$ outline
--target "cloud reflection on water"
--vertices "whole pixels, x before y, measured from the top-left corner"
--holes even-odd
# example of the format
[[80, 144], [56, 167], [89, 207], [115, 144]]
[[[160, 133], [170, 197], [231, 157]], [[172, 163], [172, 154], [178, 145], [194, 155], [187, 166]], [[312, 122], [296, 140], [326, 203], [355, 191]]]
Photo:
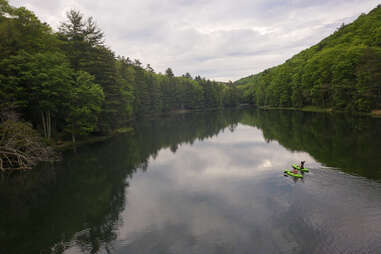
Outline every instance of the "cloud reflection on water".
[[[124, 248], [131, 250], [133, 246], [142, 244], [149, 239], [154, 242], [152, 248], [174, 249], [170, 253], [184, 253], [184, 249], [188, 249], [190, 253], [198, 252], [205, 253], [240, 251], [250, 251], [247, 247], [251, 245], [253, 235], [265, 236], [287, 245], [294, 246], [290, 237], [283, 236], [280, 232], [269, 230], [272, 224], [271, 207], [273, 202], [280, 206], [289, 206], [279, 201], [273, 201], [269, 204], [267, 198], [269, 190], [273, 184], [278, 185], [284, 184], [281, 172], [291, 162], [300, 159], [313, 160], [305, 153], [291, 153], [276, 142], [266, 143], [260, 130], [238, 124], [236, 131], [232, 133], [226, 131], [211, 139], [196, 142], [192, 145], [180, 145], [175, 154], [168, 149], [160, 151], [156, 159], [151, 159], [147, 173], [139, 173], [135, 175], [127, 194], [128, 205], [123, 215], [124, 224], [119, 230], [119, 243], [129, 243]], [[261, 249], [276, 250], [275, 246], [269, 241], [264, 241]], [[176, 246], [171, 239], [160, 235], [169, 234], [172, 230], [176, 231], [175, 237]]]
[[[147, 164], [147, 170], [138, 171], [128, 180], [129, 184], [124, 193], [126, 204], [120, 216], [120, 222], [115, 230], [116, 240], [112, 241], [112, 253], [250, 253], [257, 251], [264, 253], [346, 253], [349, 249], [355, 253], [363, 252], [376, 253], [381, 247], [381, 198], [381, 185], [360, 177], [349, 175], [341, 171], [323, 167], [305, 152], [292, 152], [307, 147], [316, 155], [321, 143], [336, 144], [336, 149], [325, 150], [329, 155], [348, 160], [352, 153], [345, 154], [335, 153], [338, 147], [343, 146], [347, 143], [338, 143], [343, 139], [330, 139], [331, 128], [326, 129], [318, 139], [308, 134], [318, 129], [314, 125], [310, 129], [307, 121], [303, 120], [303, 128], [291, 128], [289, 124], [279, 125], [275, 132], [267, 127], [281, 122], [278, 115], [270, 115], [269, 111], [266, 116], [273, 116], [262, 122], [263, 130], [239, 124], [235, 128], [215, 129], [206, 137], [194, 142], [186, 134], [187, 121], [181, 128], [175, 123], [178, 136], [186, 137], [187, 143], [176, 142], [176, 150], [173, 143], [167, 142], [176, 136], [174, 129], [163, 134], [164, 124], [158, 132], [166, 145], [158, 146], [158, 152], [151, 156]], [[311, 172], [307, 174], [304, 180], [295, 180], [282, 174], [283, 169], [300, 160], [306, 160]], [[120, 146], [113, 146], [112, 151], [122, 151], [122, 158], [126, 150], [122, 144], [129, 140], [120, 140]], [[293, 120], [296, 126], [301, 125], [291, 116], [282, 119]], [[77, 253], [74, 245], [65, 253]], [[150, 138], [146, 138], [142, 144], [150, 146]], [[290, 150], [283, 147], [279, 142], [290, 145]], [[281, 141], [265, 141], [264, 132], [268, 140], [276, 139]], [[115, 159], [115, 166], [119, 166], [120, 159]], [[323, 120], [324, 125], [329, 126], [327, 119]], [[289, 135], [295, 139], [284, 139]], [[373, 143], [368, 141], [373, 147], [378, 147]], [[277, 133], [283, 134], [280, 139]], [[160, 147], [172, 147], [166, 149]]]

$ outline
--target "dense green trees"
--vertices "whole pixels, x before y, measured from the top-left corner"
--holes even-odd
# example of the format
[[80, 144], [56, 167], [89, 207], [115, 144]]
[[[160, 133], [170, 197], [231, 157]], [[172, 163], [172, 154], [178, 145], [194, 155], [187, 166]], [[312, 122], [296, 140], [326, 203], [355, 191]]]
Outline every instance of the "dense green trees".
[[117, 128], [127, 125], [136, 118], [179, 110], [201, 110], [235, 106], [242, 101], [262, 105], [301, 107], [311, 105], [344, 110], [368, 111], [381, 106], [381, 38], [380, 33], [381, 7], [377, 8], [367, 15], [362, 15], [352, 24], [340, 27], [335, 33], [311, 48], [300, 53], [282, 65], [267, 70], [257, 75], [242, 79], [234, 84], [211, 81], [197, 76], [193, 79], [189, 72], [177, 78], [169, 67], [164, 74], [156, 73], [150, 65], [143, 67], [141, 61], [117, 56], [105, 45], [103, 33], [96, 25], [92, 18], [86, 18], [79, 12], [73, 10], [67, 13], [67, 20], [61, 24], [58, 32], [54, 32], [47, 24], [43, 23], [31, 12], [24, 8], [14, 8], [5, 0], [0, 0], [0, 97], [2, 105], [17, 105], [16, 110], [48, 139], [63, 133], [69, 134], [72, 138], [94, 132], [106, 134]]
[[133, 93], [133, 113], [134, 117], [141, 117], [147, 115], [159, 114], [177, 110], [199, 110], [215, 108], [221, 108], [225, 106], [233, 107], [239, 104], [239, 100], [240, 94], [237, 88], [230, 84], [206, 80], [199, 77], [193, 80], [189, 73], [179, 77], [174, 76], [172, 69], [168, 68], [164, 74], [159, 74], [155, 73], [151, 66], [147, 65], [144, 69], [139, 61], [133, 61], [122, 57], [118, 57], [117, 62], [120, 77], [125, 81], [125, 83], [132, 87]]
[[254, 104], [287, 107], [301, 107], [311, 105], [326, 108], [351, 111], [363, 111], [367, 112], [373, 109], [381, 108], [381, 45], [380, 41], [381, 35], [381, 6], [378, 6], [367, 15], [363, 14], [352, 24], [341, 26], [335, 33], [309, 49], [303, 51], [287, 61], [283, 64], [260, 73], [237, 81], [236, 85], [242, 89], [246, 101]]
[[196, 110], [236, 106], [240, 100], [238, 90], [232, 85], [198, 78], [193, 80], [189, 73], [180, 77], [175, 76], [172, 69], [168, 68], [165, 74], [157, 74], [149, 64], [145, 69], [139, 60], [132, 61], [128, 58], [118, 57], [105, 45], [103, 33], [96, 25], [93, 18], [85, 18], [80, 12], [73, 10], [67, 13], [67, 18], [55, 33], [47, 24], [41, 22], [33, 13], [24, 8], [15, 8], [9, 5], [7, 0], [0, 0], [0, 97], [2, 105], [17, 105], [16, 110], [48, 139], [64, 133], [70, 134], [74, 142], [75, 137], [93, 132], [107, 134], [120, 127], [128, 125], [135, 118], [178, 110]]
[[72, 71], [63, 54], [47, 52], [34, 54], [33, 55], [21, 50], [18, 54], [10, 57], [0, 62], [2, 89], [9, 99], [11, 101], [19, 106], [32, 121], [34, 117], [41, 117], [41, 124], [44, 136], [49, 139], [52, 133], [52, 124], [53, 118], [59, 114], [67, 105], [70, 94], [70, 90], [72, 86]]
[[67, 21], [61, 24], [58, 35], [63, 42], [62, 49], [69, 58], [71, 63], [72, 68], [76, 71], [83, 71], [91, 74], [95, 77], [94, 81], [102, 87], [105, 98], [100, 117], [100, 123], [99, 127], [102, 132], [107, 133], [112, 132], [113, 126], [118, 127], [124, 124], [123, 120], [128, 117], [128, 111], [126, 112], [124, 103], [128, 103], [129, 94], [123, 93], [125, 88], [118, 76], [114, 53], [104, 45], [102, 32], [95, 24], [92, 18], [85, 19], [83, 15], [77, 11], [73, 10], [67, 13]]
[[73, 144], [75, 141], [75, 136], [89, 133], [95, 130], [97, 122], [97, 114], [101, 111], [101, 107], [104, 100], [104, 94], [102, 88], [98, 85], [94, 83], [94, 77], [87, 73], [79, 70], [75, 78], [75, 84], [73, 88], [69, 97], [69, 105], [66, 120], [68, 124], [67, 130], [72, 136]]

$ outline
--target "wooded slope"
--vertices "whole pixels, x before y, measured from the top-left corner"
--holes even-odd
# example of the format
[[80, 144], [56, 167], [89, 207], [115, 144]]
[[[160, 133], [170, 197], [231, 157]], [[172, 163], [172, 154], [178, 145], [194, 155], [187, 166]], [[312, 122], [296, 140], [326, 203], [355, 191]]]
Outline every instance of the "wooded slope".
[[366, 15], [362, 14], [351, 24], [343, 25], [331, 35], [312, 47], [301, 52], [288, 60], [283, 64], [266, 70], [258, 74], [238, 80], [234, 83], [244, 91], [246, 101], [260, 106], [293, 107], [315, 106], [350, 111], [363, 111], [367, 112], [373, 109], [381, 108], [381, 4]]

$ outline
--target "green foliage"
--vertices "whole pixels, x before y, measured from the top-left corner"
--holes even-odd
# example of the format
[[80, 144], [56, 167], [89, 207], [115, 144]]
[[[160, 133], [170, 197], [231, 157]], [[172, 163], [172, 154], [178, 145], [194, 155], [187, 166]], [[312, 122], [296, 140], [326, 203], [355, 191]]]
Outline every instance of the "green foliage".
[[242, 90], [246, 100], [254, 104], [260, 105], [293, 107], [314, 106], [350, 111], [363, 111], [368, 112], [373, 109], [381, 107], [381, 70], [380, 66], [381, 60], [380, 52], [381, 48], [381, 7], [379, 6], [366, 15], [361, 15], [354, 23], [347, 25], [343, 25], [333, 34], [314, 46], [301, 52], [281, 65], [274, 67], [256, 75], [249, 76], [234, 83]]
[[104, 96], [102, 88], [98, 85], [94, 83], [94, 77], [87, 73], [80, 70], [76, 75], [74, 85], [72, 91], [71, 90], [70, 102], [66, 119], [68, 126], [66, 130], [72, 134], [73, 142], [75, 142], [75, 135], [85, 135], [95, 130], [97, 123], [97, 117], [101, 110], [101, 107], [104, 101]]
[[12, 10], [12, 9], [9, 5], [8, 1], [6, 0], [0, 0], [0, 18], [1, 18], [6, 14], [11, 14]]
[[132, 84], [134, 101], [133, 105], [134, 111], [134, 116], [138, 118], [147, 115], [151, 115], [169, 112], [179, 110], [202, 110], [212, 108], [230, 107], [238, 105], [240, 101], [240, 91], [232, 84], [226, 84], [203, 79], [199, 77], [194, 79], [188, 74], [178, 77], [174, 76], [172, 70], [168, 68], [165, 75], [161, 74], [156, 74], [151, 67], [144, 70], [141, 66], [140, 62], [132, 62], [128, 59], [123, 58], [119, 58], [117, 62], [123, 78], [128, 84]]
[[[49, 26], [40, 22], [40, 20], [30, 11], [23, 7], [17, 8], [11, 7], [4, 2], [0, 4], [1, 8], [0, 13], [0, 39], [0, 59], [15, 55], [20, 50], [24, 50], [30, 53], [34, 53], [51, 50], [57, 50], [59, 42]], [[2, 14], [8, 14], [5, 16]]]
[[64, 55], [57, 53], [45, 52], [47, 53], [39, 53], [32, 55], [22, 50], [20, 53], [4, 60], [0, 62], [2, 78], [2, 82], [7, 90], [8, 95], [23, 103], [25, 107], [30, 108], [36, 107], [40, 110], [46, 110], [57, 111], [60, 105], [62, 105], [67, 97], [67, 91], [71, 84], [71, 79], [72, 71]]
[[58, 33], [53, 33], [49, 26], [40, 22], [34, 14], [26, 9], [9, 6], [7, 1], [0, 0], [0, 36], [5, 39], [0, 40], [0, 98], [2, 102], [17, 105], [20, 113], [48, 138], [64, 131], [71, 133], [74, 141], [76, 136], [86, 135], [92, 132], [108, 134], [119, 128], [127, 126], [136, 118], [179, 110], [198, 110], [236, 106], [240, 100], [240, 92], [234, 85], [206, 80], [199, 77], [195, 79], [188, 73], [180, 77], [175, 76], [172, 69], [168, 68], [165, 74], [157, 74], [149, 64], [144, 68], [139, 60], [132, 61], [128, 58], [118, 57], [104, 44], [103, 32], [96, 26], [92, 17], [86, 18], [78, 11], [72, 10], [67, 13], [67, 20], [60, 25]]
[[54, 116], [58, 116], [67, 105], [72, 84], [72, 70], [64, 55], [57, 53], [46, 52], [32, 55], [24, 51], [20, 51], [17, 55], [11, 57], [0, 62], [0, 78], [3, 90], [8, 96], [8, 100], [19, 105], [24, 111], [27, 118], [33, 120], [35, 116], [41, 117], [41, 121], [45, 137], [50, 139], [52, 131], [52, 121]]

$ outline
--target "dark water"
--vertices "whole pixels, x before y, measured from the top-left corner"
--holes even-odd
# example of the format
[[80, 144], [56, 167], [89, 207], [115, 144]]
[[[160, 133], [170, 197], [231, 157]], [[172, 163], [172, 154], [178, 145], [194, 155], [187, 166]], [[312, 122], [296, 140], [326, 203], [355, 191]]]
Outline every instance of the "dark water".
[[[104, 143], [81, 148], [78, 153], [66, 153], [64, 161], [51, 167], [43, 167], [23, 176], [3, 177], [0, 183], [0, 253], [240, 253], [381, 253], [381, 119], [348, 116], [282, 111], [265, 111], [247, 110], [185, 114], [139, 123], [135, 135], [121, 136]], [[282, 171], [293, 163], [305, 160], [310, 171], [302, 181], [283, 176]]]

